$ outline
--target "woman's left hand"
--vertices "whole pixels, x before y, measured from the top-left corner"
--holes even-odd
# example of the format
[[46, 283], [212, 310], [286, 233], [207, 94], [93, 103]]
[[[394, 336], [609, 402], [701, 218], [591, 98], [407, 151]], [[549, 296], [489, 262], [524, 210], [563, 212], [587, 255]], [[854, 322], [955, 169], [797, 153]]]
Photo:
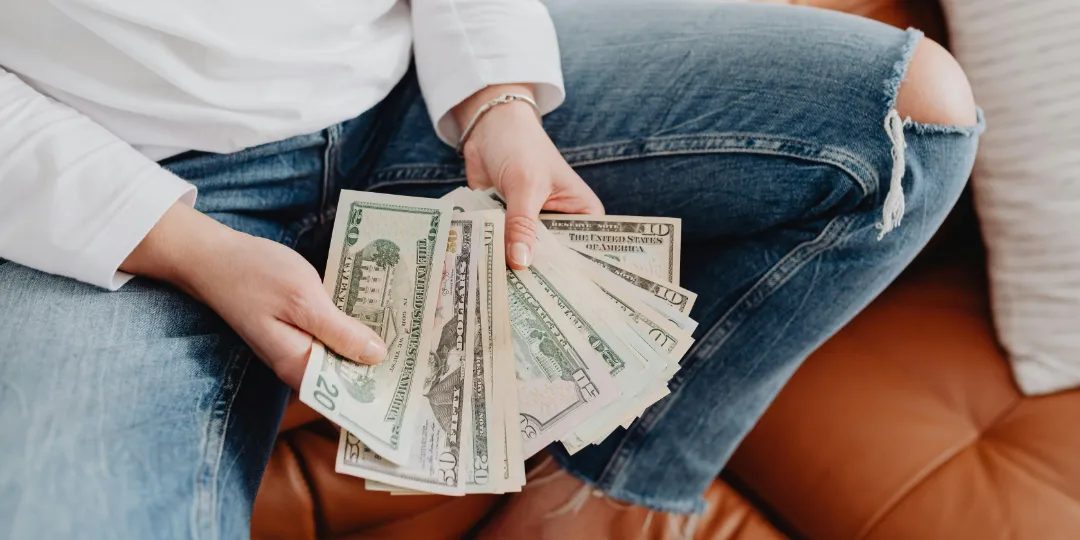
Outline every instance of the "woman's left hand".
[[[599, 199], [563, 158], [544, 130], [535, 110], [524, 101], [512, 101], [494, 107], [480, 119], [463, 148], [468, 184], [472, 189], [484, 189], [494, 186], [506, 197], [507, 206], [506, 225], [506, 251], [508, 265], [519, 270], [532, 264], [537, 230], [539, 226], [538, 216], [541, 210], [578, 214], [604, 214], [604, 209]], [[478, 92], [454, 109], [453, 113], [460, 126], [465, 126], [478, 108], [497, 96], [507, 93], [532, 95], [531, 87], [524, 85], [499, 85], [488, 87]]]

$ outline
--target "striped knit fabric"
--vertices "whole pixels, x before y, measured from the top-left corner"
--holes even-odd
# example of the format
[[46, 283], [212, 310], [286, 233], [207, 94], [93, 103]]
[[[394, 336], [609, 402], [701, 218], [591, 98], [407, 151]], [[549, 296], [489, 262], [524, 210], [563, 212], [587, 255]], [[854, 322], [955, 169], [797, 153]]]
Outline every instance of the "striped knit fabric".
[[969, 75], [977, 100], [986, 113], [988, 129], [983, 137], [973, 179], [977, 209], [988, 250], [993, 309], [1000, 340], [1010, 354], [1014, 373], [1021, 390], [1031, 396], [1080, 386], [1080, 0], [943, 0], [954, 53]]

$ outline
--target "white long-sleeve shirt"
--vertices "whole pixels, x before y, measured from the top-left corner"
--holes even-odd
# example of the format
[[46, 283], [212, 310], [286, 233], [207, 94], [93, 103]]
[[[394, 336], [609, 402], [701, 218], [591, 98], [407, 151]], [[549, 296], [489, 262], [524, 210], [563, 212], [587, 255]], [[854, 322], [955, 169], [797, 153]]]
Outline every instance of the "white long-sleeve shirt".
[[449, 109], [489, 84], [534, 83], [543, 113], [558, 107], [564, 96], [556, 35], [549, 16], [538, 0], [411, 0], [346, 0], [5, 0], [0, 3], [0, 258], [115, 290], [131, 277], [117, 268], [174, 202], [194, 203], [195, 188], [157, 165], [156, 160], [188, 150], [225, 153], [318, 130], [361, 114], [384, 98], [402, 77], [414, 55], [421, 90], [436, 130], [443, 141], [454, 142], [459, 132]]

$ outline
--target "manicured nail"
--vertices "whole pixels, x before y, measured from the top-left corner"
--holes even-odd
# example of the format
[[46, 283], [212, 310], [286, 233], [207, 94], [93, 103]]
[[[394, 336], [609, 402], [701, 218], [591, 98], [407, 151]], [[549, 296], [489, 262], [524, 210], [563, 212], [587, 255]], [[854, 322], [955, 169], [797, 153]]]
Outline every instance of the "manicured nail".
[[525, 243], [519, 242], [515, 242], [510, 245], [510, 259], [515, 264], [522, 267], [528, 267], [531, 262], [531, 252], [529, 248]]
[[386, 345], [380, 340], [376, 339], [370, 339], [366, 345], [362, 354], [362, 359], [371, 363], [377, 363], [383, 360], [387, 351]]

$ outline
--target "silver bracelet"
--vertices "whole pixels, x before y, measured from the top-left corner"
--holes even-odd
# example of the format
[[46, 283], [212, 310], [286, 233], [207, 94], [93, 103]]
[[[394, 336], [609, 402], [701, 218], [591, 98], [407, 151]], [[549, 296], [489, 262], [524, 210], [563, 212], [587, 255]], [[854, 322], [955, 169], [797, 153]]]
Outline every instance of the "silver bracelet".
[[483, 105], [476, 111], [468, 124], [463, 131], [456, 146], [456, 152], [462, 156], [463, 148], [469, 137], [474, 130], [479, 120], [489, 111], [496, 106], [518, 100], [523, 101], [532, 106], [538, 116], [542, 115], [540, 109], [536, 102], [531, 97], [521, 94], [507, 93], [499, 96], [489, 101]]

